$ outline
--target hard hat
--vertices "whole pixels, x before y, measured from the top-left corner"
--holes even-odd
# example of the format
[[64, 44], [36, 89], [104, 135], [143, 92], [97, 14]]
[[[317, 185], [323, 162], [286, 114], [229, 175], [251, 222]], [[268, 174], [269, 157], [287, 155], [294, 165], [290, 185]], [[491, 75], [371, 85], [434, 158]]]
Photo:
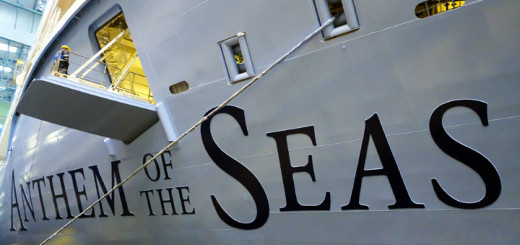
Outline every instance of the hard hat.
[[62, 44], [61, 49], [68, 49], [66, 50], [70, 51], [70, 49], [67, 45], [63, 45]]

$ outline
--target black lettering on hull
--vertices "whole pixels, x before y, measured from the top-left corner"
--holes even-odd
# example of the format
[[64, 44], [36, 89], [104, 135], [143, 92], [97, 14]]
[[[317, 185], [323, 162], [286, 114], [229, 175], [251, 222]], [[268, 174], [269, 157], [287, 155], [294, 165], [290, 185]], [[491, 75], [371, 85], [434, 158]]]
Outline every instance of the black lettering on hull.
[[316, 146], [316, 140], [313, 126], [287, 130], [276, 132], [267, 133], [267, 136], [274, 138], [276, 142], [283, 182], [286, 198], [286, 206], [280, 209], [280, 211], [296, 211], [315, 210], [330, 211], [330, 192], [326, 192], [325, 197], [321, 204], [312, 206], [313, 205], [302, 205], [297, 200], [295, 189], [293, 174], [299, 172], [305, 172], [309, 174], [313, 182], [316, 182], [316, 178], [314, 172], [312, 155], [308, 155], [308, 163], [304, 166], [295, 167], [291, 166], [287, 139], [288, 135], [301, 134], [307, 135], [311, 140], [313, 145]]
[[[362, 143], [352, 194], [349, 204], [345, 205], [340, 209], [344, 210], [361, 209], [369, 210], [368, 206], [359, 204], [360, 193], [361, 189], [362, 179], [367, 176], [372, 176], [383, 175], [387, 177], [396, 200], [394, 204], [388, 206], [389, 209], [416, 208], [424, 208], [424, 205], [415, 203], [411, 200], [409, 195], [388, 142], [377, 114], [374, 114], [373, 116], [365, 121], [365, 130]], [[372, 138], [383, 167], [380, 169], [365, 170], [364, 168], [370, 136]]]
[[486, 191], [484, 196], [480, 201], [474, 202], [463, 202], [456, 199], [450, 195], [444, 190], [436, 179], [432, 179], [433, 188], [437, 196], [441, 201], [450, 206], [463, 209], [473, 209], [482, 208], [490, 205], [496, 201], [499, 197], [501, 192], [501, 182], [500, 177], [495, 167], [486, 157], [474, 150], [458, 142], [449, 136], [442, 124], [442, 119], [445, 112], [452, 108], [459, 107], [466, 107], [476, 112], [480, 119], [483, 126], [488, 126], [487, 107], [486, 103], [474, 100], [454, 100], [446, 103], [438, 107], [432, 114], [429, 125], [432, 138], [439, 148], [448, 155], [469, 167], [481, 177], [485, 185]]
[[[243, 223], [236, 220], [229, 216], [219, 203], [214, 195], [211, 195], [212, 204], [216, 210], [219, 217], [227, 224], [233, 227], [246, 230], [257, 229], [266, 223], [269, 215], [269, 206], [266, 194], [262, 186], [256, 177], [245, 167], [239, 162], [229, 156], [218, 147], [212, 136], [210, 127], [213, 116], [220, 114], [227, 114], [233, 117], [239, 124], [244, 135], [248, 135], [245, 119], [244, 111], [238, 107], [230, 106], [225, 106], [215, 114], [207, 119], [201, 126], [201, 135], [204, 147], [210, 157], [220, 169], [221, 169], [239, 182], [248, 190], [256, 204], [257, 214], [254, 220], [248, 223]], [[215, 109], [215, 107], [205, 114], [206, 115]]]

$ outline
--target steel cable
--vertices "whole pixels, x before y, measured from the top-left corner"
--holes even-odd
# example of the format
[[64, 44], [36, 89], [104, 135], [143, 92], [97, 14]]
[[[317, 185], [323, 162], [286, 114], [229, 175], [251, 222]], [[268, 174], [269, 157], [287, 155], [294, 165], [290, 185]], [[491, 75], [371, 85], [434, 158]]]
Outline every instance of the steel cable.
[[221, 109], [240, 94], [261, 78], [276, 66], [285, 60], [290, 55], [305, 43], [328, 26], [333, 23], [335, 17], [332, 17], [324, 23], [317, 29], [307, 36], [290, 50], [263, 71], [263, 72], [256, 76], [249, 82], [222, 103], [215, 109], [213, 110], [207, 115], [203, 117], [195, 124], [185, 132], [179, 136], [176, 140], [170, 143], [145, 163], [138, 168], [131, 174], [98, 199], [84, 210], [64, 225], [40, 244], [41, 245], [45, 244], [74, 222], [81, 216], [91, 209], [97, 204], [107, 197], [147, 166], [163, 153], [172, 147], [184, 137], [195, 130], [199, 126], [210, 117], [217, 113]]

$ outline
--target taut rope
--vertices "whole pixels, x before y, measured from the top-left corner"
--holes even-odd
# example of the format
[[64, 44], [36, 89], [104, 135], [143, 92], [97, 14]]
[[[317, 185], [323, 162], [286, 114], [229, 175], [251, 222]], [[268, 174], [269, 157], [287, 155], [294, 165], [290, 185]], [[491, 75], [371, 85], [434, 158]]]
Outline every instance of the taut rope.
[[325, 28], [329, 25], [334, 21], [335, 17], [333, 17], [324, 23], [317, 29], [307, 36], [290, 50], [267, 68], [263, 72], [256, 76], [249, 82], [222, 103], [215, 109], [207, 115], [203, 117], [195, 124], [192, 127], [182, 134], [174, 141], [169, 144], [145, 163], [138, 168], [131, 174], [89, 206], [82, 212], [77, 215], [40, 244], [41, 245], [45, 244], [53, 238], [60, 232], [70, 225], [75, 221], [81, 216], [91, 209], [97, 204], [107, 197], [117, 189], [129, 180], [136, 175], [143, 169], [152, 162], [158, 157], [178, 142], [187, 135], [193, 131], [205, 121], [216, 113], [249, 87], [266, 74], [276, 66], [282, 62], [291, 54], [299, 48], [306, 42]]

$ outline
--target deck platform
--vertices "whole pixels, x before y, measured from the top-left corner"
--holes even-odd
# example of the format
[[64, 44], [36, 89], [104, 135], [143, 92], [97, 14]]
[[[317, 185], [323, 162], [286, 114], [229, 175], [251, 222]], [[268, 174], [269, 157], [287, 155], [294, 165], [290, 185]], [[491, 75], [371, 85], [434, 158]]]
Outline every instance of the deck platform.
[[33, 80], [22, 97], [16, 111], [25, 115], [74, 129], [127, 142], [131, 142], [160, 120], [154, 105], [115, 93], [64, 78], [53, 75]]

